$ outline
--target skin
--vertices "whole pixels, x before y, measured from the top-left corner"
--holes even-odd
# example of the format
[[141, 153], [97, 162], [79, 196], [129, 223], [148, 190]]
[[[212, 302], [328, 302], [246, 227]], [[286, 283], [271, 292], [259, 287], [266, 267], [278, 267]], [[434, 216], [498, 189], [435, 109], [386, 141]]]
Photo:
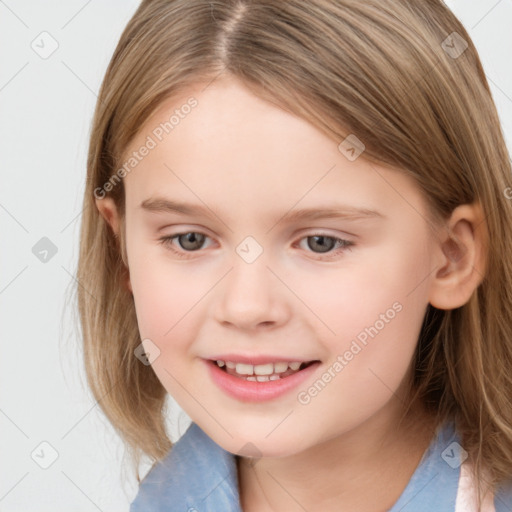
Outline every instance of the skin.
[[[220, 446], [236, 454], [249, 442], [260, 452], [257, 459], [242, 458], [237, 468], [243, 511], [287, 510], [372, 511], [389, 509], [401, 494], [431, 440], [435, 425], [420, 404], [415, 404], [411, 418], [399, 425], [411, 363], [427, 304], [448, 310], [465, 304], [483, 276], [481, 211], [478, 205], [463, 205], [434, 233], [421, 191], [409, 177], [397, 170], [366, 162], [363, 155], [351, 163], [338, 149], [338, 143], [326, 137], [312, 125], [253, 95], [239, 82], [226, 77], [205, 88], [202, 84], [162, 103], [128, 148], [127, 155], [141, 146], [154, 129], [193, 95], [199, 103], [124, 179], [127, 216], [123, 219], [110, 198], [97, 199], [98, 210], [116, 233], [125, 228], [129, 273], [128, 289], [133, 293], [141, 339], [149, 339], [161, 350], [152, 367], [167, 390], [194, 421]], [[227, 396], [213, 384], [202, 359], [227, 352], [242, 354], [268, 354], [307, 360], [319, 359], [323, 363], [305, 385], [276, 399], [261, 403], [246, 403]], [[403, 308], [307, 405], [299, 403], [296, 396], [318, 379], [364, 328], [372, 325], [397, 301]], [[377, 210], [382, 217], [279, 221], [285, 213], [300, 208], [320, 208], [336, 203]], [[159, 197], [208, 206], [213, 217], [146, 211], [139, 205], [145, 200]], [[208, 235], [202, 247], [187, 252], [187, 240], [174, 239], [170, 245], [187, 257], [181, 259], [158, 239], [190, 231]], [[236, 247], [251, 235], [264, 252], [250, 265], [236, 253]], [[353, 241], [352, 247], [321, 252], [311, 237], [318, 234]]]

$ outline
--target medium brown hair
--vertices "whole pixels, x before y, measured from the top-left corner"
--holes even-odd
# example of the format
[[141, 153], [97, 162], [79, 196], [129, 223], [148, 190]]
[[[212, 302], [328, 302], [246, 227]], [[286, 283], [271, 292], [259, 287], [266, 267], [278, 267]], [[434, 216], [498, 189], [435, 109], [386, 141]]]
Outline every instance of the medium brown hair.
[[[144, 0], [126, 27], [111, 60], [100, 91], [90, 139], [78, 273], [78, 297], [88, 380], [95, 397], [138, 461], [141, 453], [159, 461], [172, 446], [165, 429], [166, 392], [150, 366], [142, 365], [133, 352], [140, 343], [133, 298], [125, 286], [127, 271], [123, 232], [118, 240], [95, 207], [95, 193], [121, 168], [124, 153], [140, 128], [163, 101], [199, 82], [209, 83], [224, 73], [242, 81], [251, 91], [310, 122], [338, 144], [351, 132], [365, 143], [365, 159], [398, 168], [415, 179], [435, 216], [445, 220], [457, 205], [479, 202], [483, 209], [489, 240], [486, 275], [465, 306], [447, 311], [428, 306], [415, 354], [411, 400], [421, 399], [440, 421], [453, 416], [477, 475], [483, 478], [482, 468], [488, 468], [492, 489], [512, 476], [512, 206], [509, 197], [511, 174], [510, 161], [493, 99], [476, 50], [465, 28], [440, 0]], [[107, 192], [124, 213], [124, 190], [122, 181]]]

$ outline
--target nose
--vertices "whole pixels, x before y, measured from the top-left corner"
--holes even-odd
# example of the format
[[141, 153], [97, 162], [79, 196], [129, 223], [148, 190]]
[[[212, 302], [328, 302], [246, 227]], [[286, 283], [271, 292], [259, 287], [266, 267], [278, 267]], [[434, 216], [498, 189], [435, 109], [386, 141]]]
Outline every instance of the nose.
[[216, 305], [216, 320], [225, 326], [234, 326], [240, 329], [251, 330], [262, 328], [275, 328], [287, 322], [290, 316], [290, 306], [284, 285], [267, 266], [266, 261], [261, 257], [253, 263], [248, 263], [242, 260], [235, 261], [232, 270], [226, 275], [218, 292], [219, 299]]

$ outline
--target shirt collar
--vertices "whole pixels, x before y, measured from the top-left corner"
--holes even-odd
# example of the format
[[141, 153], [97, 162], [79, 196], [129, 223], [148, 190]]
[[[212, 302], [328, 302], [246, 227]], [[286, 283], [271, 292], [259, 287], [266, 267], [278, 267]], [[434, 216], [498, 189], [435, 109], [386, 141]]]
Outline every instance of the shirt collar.
[[208, 512], [242, 512], [239, 501], [237, 468], [235, 456], [222, 448], [204, 433], [197, 424], [192, 423], [165, 458], [154, 466], [140, 484], [138, 493], [130, 508], [130, 512], [171, 512], [175, 511]]
[[460, 475], [460, 466], [464, 459], [464, 451], [459, 443], [460, 440], [453, 421], [448, 420], [437, 427], [437, 428], [430, 444], [404, 490], [399, 498], [388, 512], [430, 512], [434, 510], [441, 512], [454, 512]]
[[[164, 459], [155, 465], [141, 483], [136, 498], [130, 507], [130, 512], [171, 512], [175, 511], [206, 512], [242, 512], [239, 499], [238, 480], [236, 457], [222, 448], [206, 435], [197, 424], [192, 423], [187, 430]], [[448, 421], [438, 427], [430, 444], [400, 497], [388, 512], [409, 512], [454, 511], [463, 452], [453, 421]]]

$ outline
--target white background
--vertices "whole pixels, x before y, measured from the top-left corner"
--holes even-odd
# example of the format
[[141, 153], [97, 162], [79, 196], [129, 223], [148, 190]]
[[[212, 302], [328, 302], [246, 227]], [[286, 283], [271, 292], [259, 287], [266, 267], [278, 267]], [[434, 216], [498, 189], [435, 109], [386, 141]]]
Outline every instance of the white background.
[[[75, 313], [70, 301], [78, 252], [78, 236], [90, 123], [100, 83], [121, 32], [138, 5], [136, 0], [69, 0], [38, 2], [34, 0], [0, 0], [0, 224], [1, 228], [0, 277], [1, 354], [0, 363], [0, 512], [127, 511], [136, 491], [136, 483], [123, 458], [123, 447], [85, 385]], [[451, 0], [448, 4], [465, 25], [478, 48], [499, 111], [508, 145], [512, 147], [512, 33], [512, 0]], [[44, 60], [30, 46], [43, 30], [58, 42], [58, 50]], [[31, 249], [43, 237], [50, 238], [58, 252], [45, 263], [36, 258]], [[176, 439], [188, 425], [188, 418], [174, 406], [169, 422], [172, 437]], [[59, 456], [48, 469], [42, 469], [30, 455], [41, 463], [51, 460], [52, 449], [40, 442], [48, 442]]]

